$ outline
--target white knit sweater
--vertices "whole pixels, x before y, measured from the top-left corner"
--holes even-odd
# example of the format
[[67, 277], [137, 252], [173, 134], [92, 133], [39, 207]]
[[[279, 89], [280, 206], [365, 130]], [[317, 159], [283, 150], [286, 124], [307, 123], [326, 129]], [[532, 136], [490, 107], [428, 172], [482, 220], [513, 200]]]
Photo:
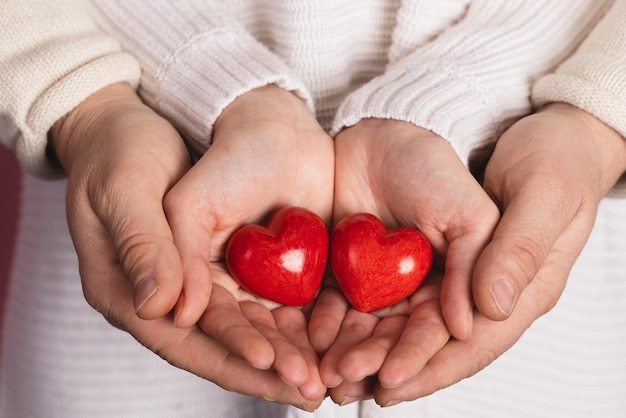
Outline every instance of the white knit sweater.
[[485, 0], [411, 1], [365, 0], [358, 3], [330, 0], [277, 2], [270, 0], [207, 1], [203, 0], [155, 0], [143, 3], [118, 0], [94, 0], [99, 23], [138, 57], [144, 71], [141, 92], [146, 101], [176, 123], [197, 150], [203, 151], [210, 144], [212, 124], [223, 109], [239, 95], [256, 87], [270, 83], [295, 91], [309, 103], [323, 126], [333, 133], [366, 117], [388, 118], [409, 121], [434, 132], [451, 142], [464, 162], [469, 163], [472, 152], [494, 142], [500, 132], [514, 119], [530, 111], [529, 88], [534, 81], [569, 55], [609, 5], [607, 1], [513, 1]]
[[18, 136], [0, 137], [0, 141], [15, 150], [24, 168], [32, 174], [48, 177], [61, 175], [61, 169], [46, 158], [47, 133], [52, 124], [92, 93], [109, 84], [119, 81], [127, 81], [135, 85], [139, 82], [140, 68], [136, 61], [127, 53], [122, 51], [118, 43], [101, 32], [88, 14], [82, 0], [54, 0], [48, 1], [14, 0], [1, 2], [0, 25], [0, 124], [4, 125], [0, 132], [18, 130]]
[[[366, 117], [382, 117], [409, 121], [431, 130], [450, 141], [464, 162], [469, 163], [472, 153], [493, 142], [499, 133], [515, 119], [531, 110], [528, 94], [531, 84], [569, 55], [612, 2], [607, 0], [543, 1], [456, 0], [438, 1], [367, 0], [354, 7], [354, 2], [329, 0], [280, 2], [251, 0], [216, 1], [192, 0], [115, 1], [95, 0], [93, 9], [99, 23], [139, 59], [144, 72], [140, 91], [146, 101], [172, 120], [199, 152], [209, 146], [214, 119], [235, 97], [257, 86], [273, 82], [304, 97], [324, 127], [333, 133]], [[137, 64], [113, 41], [99, 32], [84, 12], [82, 0], [4, 1], [0, 42], [0, 113], [17, 127], [21, 134], [11, 146], [16, 149], [24, 166], [32, 173], [45, 176], [58, 171], [45, 157], [46, 133], [51, 124], [90, 93], [116, 80], [138, 81]]]
[[[175, 122], [199, 151], [209, 145], [212, 121], [233, 98], [258, 85], [275, 83], [298, 92], [330, 132], [369, 116], [390, 117], [413, 121], [448, 138], [466, 163], [480, 146], [492, 143], [500, 130], [530, 110], [529, 86], [564, 58], [613, 2], [609, 1], [376, 1], [282, 2], [242, 0], [218, 2], [162, 1], [96, 1], [94, 9], [98, 21], [140, 60], [124, 52], [116, 41], [98, 30], [78, 0], [3, 0], [0, 15], [0, 126], [0, 141], [16, 150], [25, 169], [43, 177], [61, 174], [45, 155], [46, 133], [53, 122], [94, 91], [114, 81], [139, 82], [139, 61], [144, 69], [141, 92], [146, 100]], [[26, 177], [19, 234], [0, 351], [0, 418], [164, 417], [293, 418], [313, 415], [230, 393], [172, 367], [109, 324], [86, 304], [81, 293], [77, 263], [65, 222], [63, 182], [43, 182]], [[314, 415], [321, 418], [446, 417], [621, 417], [626, 409], [626, 346], [625, 273], [626, 200], [603, 201], [595, 230], [573, 271], [567, 288], [556, 309], [535, 324], [511, 350], [478, 375], [427, 398], [382, 410], [369, 402], [339, 408], [326, 402]], [[626, 0], [617, 0], [614, 8], [572, 58], [533, 90], [536, 105], [546, 100], [570, 101], [592, 112], [624, 134], [624, 49]], [[578, 82], [591, 88], [582, 96], [568, 84]], [[595, 70], [578, 71], [578, 61]]]

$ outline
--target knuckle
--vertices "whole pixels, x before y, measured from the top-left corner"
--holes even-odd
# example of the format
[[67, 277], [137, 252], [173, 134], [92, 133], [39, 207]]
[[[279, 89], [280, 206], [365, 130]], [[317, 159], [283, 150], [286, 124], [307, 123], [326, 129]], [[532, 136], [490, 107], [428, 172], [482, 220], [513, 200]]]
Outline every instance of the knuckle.
[[530, 282], [538, 272], [545, 260], [545, 244], [526, 236], [518, 236], [509, 246], [510, 261], [509, 266], [514, 277], [518, 282], [524, 286]]

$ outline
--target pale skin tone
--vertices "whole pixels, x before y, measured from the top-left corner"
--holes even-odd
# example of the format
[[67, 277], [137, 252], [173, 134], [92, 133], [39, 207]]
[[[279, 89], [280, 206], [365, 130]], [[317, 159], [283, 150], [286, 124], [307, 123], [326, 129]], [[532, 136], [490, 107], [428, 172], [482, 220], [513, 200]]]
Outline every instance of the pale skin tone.
[[361, 313], [348, 308], [341, 296], [334, 292], [324, 294], [313, 312], [310, 324], [311, 341], [319, 353], [324, 354], [320, 370], [323, 382], [336, 390], [331, 391], [334, 400], [343, 404], [345, 396], [334, 395], [345, 385], [339, 386], [342, 382], [359, 382], [351, 384], [363, 391], [371, 385], [360, 381], [375, 374], [384, 387], [397, 387], [419, 372], [425, 363], [444, 346], [452, 334], [463, 340], [470, 338], [473, 326], [471, 280], [474, 264], [488, 241], [500, 217], [497, 207], [470, 173], [447, 142], [433, 133], [406, 122], [377, 119], [367, 119], [339, 134], [336, 139], [335, 207], [334, 216], [337, 221], [347, 214], [362, 211], [376, 214], [391, 228], [400, 225], [410, 225], [422, 231], [432, 244], [438, 260], [437, 269], [446, 273], [439, 280], [425, 286], [410, 299], [379, 315], [386, 317], [379, 322], [377, 315]]
[[[116, 326], [129, 332], [141, 343], [171, 363], [210, 380], [228, 389], [312, 410], [319, 405], [326, 393], [317, 371], [318, 360], [308, 340], [302, 309], [286, 307], [270, 310], [235, 285], [220, 263], [228, 233], [243, 223], [260, 221], [273, 209], [287, 205], [307, 206], [329, 221], [332, 203], [333, 145], [297, 97], [278, 88], [266, 88], [260, 97], [253, 92], [230, 105], [216, 125], [213, 146], [191, 170], [189, 154], [177, 132], [163, 119], [144, 105], [128, 85], [116, 84], [93, 94], [51, 130], [52, 145], [68, 176], [67, 218], [79, 260], [84, 292], [88, 302]], [[307, 155], [307, 164], [291, 163], [292, 154]], [[276, 188], [276, 177], [288, 178], [290, 183]], [[136, 285], [146, 278], [151, 282], [149, 291]], [[197, 298], [192, 300], [184, 296], [193, 291]], [[183, 199], [187, 192], [199, 200]], [[277, 118], [282, 108], [284, 118]]]
[[[171, 363], [213, 381], [226, 388], [311, 410], [318, 406], [330, 385], [332, 398], [339, 403], [373, 397], [383, 406], [424, 396], [479, 371], [510, 347], [536, 318], [551, 309], [590, 230], [598, 203], [626, 166], [621, 136], [570, 108], [550, 107], [534, 119], [528, 118], [514, 126], [501, 140], [486, 171], [485, 193], [466, 170], [447, 143], [434, 134], [404, 122], [367, 120], [341, 133], [337, 140], [337, 176], [333, 172], [333, 145], [297, 97], [272, 86], [249, 93], [228, 107], [216, 123], [212, 147], [191, 170], [188, 155], [178, 134], [166, 122], [143, 105], [128, 86], [116, 85], [95, 94], [56, 126], [50, 137], [68, 176], [68, 220], [79, 258], [86, 299], [105, 317]], [[263, 220], [274, 208], [291, 205], [306, 206], [330, 222], [335, 178], [335, 220], [350, 212], [366, 210], [379, 215], [389, 226], [404, 224], [420, 228], [431, 241], [440, 259], [437, 272], [414, 296], [380, 316], [351, 311], [341, 294], [329, 287], [320, 295], [308, 325], [301, 309], [270, 306], [239, 289], [220, 265], [227, 236], [240, 225]], [[494, 281], [506, 277], [514, 291], [510, 308], [494, 302]], [[538, 133], [570, 141], [515, 141]], [[569, 125], [552, 122], [552, 118], [583, 124], [573, 131], [558, 132]], [[552, 174], [561, 170], [573, 176], [556, 176], [554, 184], [535, 173]], [[545, 228], [545, 216], [532, 216], [540, 211], [550, 215], [552, 228]], [[155, 285], [136, 286], [144, 278], [154, 278]], [[307, 159], [290, 165], [294, 155], [305, 155]], [[588, 149], [571, 145], [572, 136]], [[326, 354], [320, 366], [315, 352]], [[376, 155], [383, 155], [386, 164], [376, 163]], [[554, 153], [568, 155], [569, 159], [553, 158]], [[425, 190], [438, 190], [438, 200]], [[504, 213], [501, 223], [495, 201]], [[420, 190], [416, 201], [406, 198]], [[438, 156], [437, 162], [427, 160], [426, 155]], [[417, 212], [425, 204], [431, 211]], [[571, 174], [573, 167], [586, 168]]]
[[[326, 302], [326, 322], [334, 318], [336, 322], [351, 325], [357, 316], [361, 326], [356, 345], [341, 346], [340, 339], [328, 349], [332, 354], [330, 372], [326, 371], [325, 358], [321, 367], [322, 376], [338, 374], [344, 378], [343, 383], [330, 391], [335, 402], [342, 403], [372, 397], [381, 405], [391, 405], [425, 396], [474, 374], [485, 367], [514, 344], [535, 319], [552, 309], [562, 292], [570, 270], [585, 244], [594, 223], [598, 204], [626, 169], [626, 142], [618, 133], [589, 114], [566, 104], [553, 104], [517, 123], [505, 133], [499, 142], [485, 172], [485, 189], [504, 212], [491, 240], [479, 256], [473, 275], [472, 286], [476, 306], [471, 337], [464, 341], [448, 337], [440, 306], [427, 297], [435, 291], [422, 287], [412, 298], [424, 293], [423, 310], [409, 308], [403, 315], [410, 314], [405, 327], [398, 318], [395, 331], [379, 332], [384, 320], [349, 310], [345, 301], [331, 290], [332, 303]], [[412, 351], [418, 367], [392, 368], [388, 364], [401, 364], [402, 358], [410, 347], [402, 347], [410, 322], [416, 331], [430, 329], [430, 338]], [[507, 317], [494, 302], [491, 290], [495, 281], [505, 278], [514, 290], [512, 313]], [[360, 363], [366, 358], [380, 366], [377, 383], [366, 378], [373, 370], [365, 370]]]

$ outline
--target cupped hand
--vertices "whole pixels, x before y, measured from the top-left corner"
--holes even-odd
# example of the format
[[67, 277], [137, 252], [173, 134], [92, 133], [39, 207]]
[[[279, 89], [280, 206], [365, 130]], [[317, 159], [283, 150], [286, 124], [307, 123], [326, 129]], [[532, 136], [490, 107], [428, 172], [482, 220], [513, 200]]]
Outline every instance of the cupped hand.
[[172, 126], [142, 103], [130, 85], [122, 83], [109, 86], [90, 96], [63, 119], [56, 123], [51, 132], [51, 144], [68, 177], [67, 196], [67, 215], [70, 231], [78, 256], [83, 288], [88, 301], [108, 318], [116, 322], [116, 304], [105, 305], [98, 299], [109, 292], [109, 281], [102, 279], [113, 270], [120, 268], [134, 297], [119, 303], [134, 305], [137, 315], [144, 319], [154, 319], [168, 314], [176, 304], [183, 285], [182, 263], [162, 206], [163, 197], [191, 166], [189, 155], [182, 140]]
[[[185, 327], [194, 324], [205, 310], [211, 297], [211, 284], [216, 278], [216, 271], [223, 278], [230, 279], [224, 272], [224, 253], [229, 238], [237, 228], [250, 223], [265, 223], [273, 212], [284, 206], [300, 206], [309, 209], [329, 223], [332, 210], [334, 167], [334, 144], [301, 100], [291, 92], [269, 85], [251, 91], [239, 97], [224, 110], [214, 125], [212, 145], [165, 197], [164, 207], [173, 232], [174, 241], [181, 255], [185, 281], [182, 296], [175, 309], [175, 321], [178, 326]], [[259, 304], [242, 304], [236, 321], [244, 321], [253, 311], [257, 318], [264, 314], [264, 321], [255, 320], [253, 328], [264, 331], [268, 341], [274, 344], [273, 351], [267, 343], [252, 349], [234, 332], [216, 322], [200, 321], [203, 329], [250, 362], [260, 367], [272, 366], [290, 384], [309, 389], [308, 394], [325, 392], [317, 371], [317, 358], [313, 361], [300, 337], [306, 334], [306, 326], [295, 309], [285, 307], [269, 312], [274, 306], [254, 298]], [[277, 327], [298, 337], [290, 345], [275, 334]], [[246, 294], [232, 282], [226, 286], [235, 295]], [[300, 324], [300, 330], [286, 330], [290, 323], [284, 317], [295, 318], [293, 324]], [[302, 352], [298, 361], [284, 361], [297, 355]]]
[[[379, 404], [388, 405], [425, 396], [477, 373], [512, 346], [535, 320], [552, 309], [560, 298], [571, 269], [583, 248], [593, 226], [599, 202], [626, 169], [626, 144], [619, 134], [589, 114], [566, 104], [552, 104], [516, 123], [500, 139], [486, 169], [485, 188], [501, 206], [503, 215], [491, 241], [478, 259], [474, 276], [473, 291], [478, 309], [475, 313], [472, 337], [466, 341], [452, 339], [430, 359], [419, 373], [402, 385], [394, 388], [375, 387], [374, 396]], [[502, 279], [511, 283], [503, 287], [514, 289], [505, 302], [497, 299], [508, 295], [493, 284]]]
[[422, 367], [450, 338], [451, 333], [462, 340], [470, 337], [473, 317], [473, 301], [471, 293], [471, 276], [476, 259], [488, 241], [500, 215], [496, 207], [447, 142], [433, 133], [405, 122], [387, 120], [367, 119], [342, 132], [336, 139], [335, 221], [350, 213], [365, 211], [379, 216], [390, 228], [400, 225], [410, 225], [422, 231], [431, 242], [440, 262], [433, 275], [414, 295], [388, 310], [371, 314], [354, 311], [340, 293], [331, 288], [324, 290], [313, 309], [309, 329], [313, 346], [323, 357], [320, 370], [323, 382], [333, 388], [330, 395], [337, 401], [371, 397], [375, 387], [398, 387], [418, 373]]
[[[567, 104], [557, 103], [548, 106], [516, 123], [502, 136], [486, 168], [484, 187], [502, 209], [503, 215], [490, 243], [478, 259], [472, 283], [476, 306], [488, 318], [496, 320], [509, 317], [520, 295], [554, 253], [563, 252], [574, 255], [559, 276], [565, 280], [577, 256], [582, 249], [593, 227], [599, 202], [613, 186], [626, 168], [626, 142], [617, 132], [588, 113]], [[566, 245], [561, 244], [563, 237], [569, 235]]]
[[447, 326], [456, 338], [465, 339], [471, 335], [473, 301], [471, 293], [471, 277], [476, 259], [488, 241], [499, 219], [497, 208], [456, 154], [448, 142], [431, 132], [407, 122], [382, 119], [367, 119], [341, 132], [336, 139], [336, 169], [334, 215], [336, 221], [351, 213], [365, 211], [378, 216], [391, 228], [401, 225], [411, 226], [420, 230], [431, 242], [440, 266], [445, 273], [441, 290], [442, 310]]
[[[382, 313], [364, 313], [350, 308], [347, 301], [337, 290], [330, 288], [324, 290], [317, 302], [321, 307], [316, 306], [311, 317], [311, 329], [322, 327], [324, 323], [340, 323], [340, 328], [336, 339], [324, 354], [320, 368], [321, 379], [330, 387], [329, 394], [336, 403], [343, 404], [358, 400], [371, 398], [381, 388], [399, 388], [406, 382], [410, 382], [451, 338], [441, 312], [440, 297], [440, 290], [443, 274], [434, 272], [412, 296]], [[343, 307], [343, 312], [337, 312], [333, 318], [330, 309], [324, 308], [323, 303], [335, 309]]]
[[[313, 410], [321, 401], [320, 388], [303, 384], [305, 396], [294, 386], [285, 382], [275, 370], [264, 367], [263, 361], [286, 345], [283, 339], [274, 344], [265, 337], [276, 331], [268, 327], [260, 331], [249, 324], [268, 319], [265, 312], [260, 316], [252, 309], [237, 319], [247, 326], [240, 329], [240, 337], [255, 347], [261, 347], [256, 364], [240, 357], [215, 338], [207, 334], [196, 325], [185, 328], [177, 327], [169, 314], [177, 303], [184, 285], [183, 264], [163, 208], [163, 201], [166, 194], [191, 166], [189, 155], [182, 140], [172, 126], [142, 103], [129, 85], [117, 84], [105, 88], [89, 97], [51, 130], [51, 145], [68, 176], [67, 205], [68, 223], [77, 254], [84, 293], [88, 302], [112, 324], [128, 332], [145, 346], [172, 364], [212, 381], [227, 389]], [[221, 291], [216, 292], [199, 323], [209, 322], [224, 303], [254, 300], [251, 295], [236, 290], [230, 278], [218, 276], [217, 285]], [[298, 344], [303, 345], [300, 334], [285, 325], [284, 317], [300, 319], [297, 315], [275, 311], [276, 327]], [[301, 370], [294, 378], [299, 384], [304, 381]], [[296, 363], [307, 354], [305, 345], [303, 354], [297, 352]], [[286, 365], [290, 365], [294, 356], [287, 356]]]

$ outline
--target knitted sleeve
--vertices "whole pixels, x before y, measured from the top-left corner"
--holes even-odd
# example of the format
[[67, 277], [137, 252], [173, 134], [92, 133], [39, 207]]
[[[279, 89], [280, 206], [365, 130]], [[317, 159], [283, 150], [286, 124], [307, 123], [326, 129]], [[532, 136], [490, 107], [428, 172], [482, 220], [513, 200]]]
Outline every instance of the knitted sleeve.
[[432, 131], [450, 142], [464, 163], [469, 166], [471, 161], [494, 143], [499, 134], [517, 118], [531, 111], [530, 87], [537, 78], [554, 67], [571, 53], [606, 10], [610, 2], [593, 0], [564, 1], [560, 0], [541, 1], [529, 0], [502, 1], [498, 0], [473, 0], [460, 20], [430, 42], [399, 54], [395, 60], [390, 62], [385, 73], [353, 92], [342, 104], [333, 125], [332, 134], [367, 117], [398, 119], [407, 121]]
[[61, 168], [46, 157], [47, 133], [53, 124], [91, 94], [112, 83], [124, 81], [136, 86], [140, 76], [140, 67], [132, 57], [122, 51], [118, 43], [99, 29], [84, 7], [82, 0], [6, 0], [2, 2], [0, 17], [0, 126], [0, 142], [15, 150], [24, 169], [34, 175], [41, 177], [54, 177], [63, 175]]
[[[575, 53], [562, 64], [555, 72], [541, 78], [533, 88], [532, 97], [534, 104], [539, 107], [549, 102], [565, 102], [582, 109], [598, 118], [616, 130], [626, 139], [626, 0], [617, 0], [607, 14], [592, 31]], [[610, 195], [626, 197], [626, 179], [622, 179]]]
[[94, 15], [103, 28], [113, 35], [140, 60], [143, 70], [140, 92], [145, 101], [175, 124], [192, 148], [201, 153], [210, 145], [213, 123], [225, 108], [237, 97], [255, 88], [270, 84], [295, 92], [306, 102], [310, 110], [314, 111], [313, 101], [305, 86], [278, 57], [252, 36], [230, 15], [226, 3], [200, 0], [184, 0], [173, 2], [169, 0], [153, 0], [142, 2], [128, 2], [124, 0], [94, 0]]

